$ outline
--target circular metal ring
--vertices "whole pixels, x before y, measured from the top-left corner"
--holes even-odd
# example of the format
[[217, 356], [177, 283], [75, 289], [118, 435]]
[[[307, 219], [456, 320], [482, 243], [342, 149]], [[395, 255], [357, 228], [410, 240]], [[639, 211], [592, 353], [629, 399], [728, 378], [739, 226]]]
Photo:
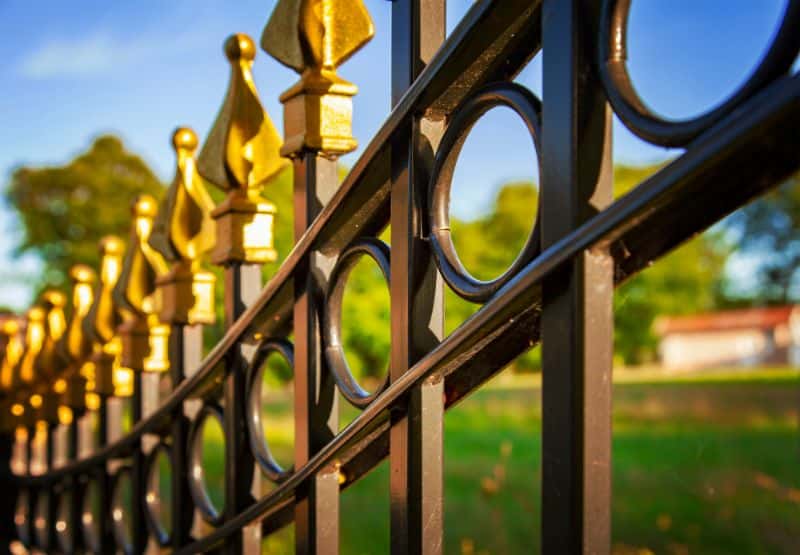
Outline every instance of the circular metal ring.
[[189, 465], [188, 480], [190, 493], [198, 510], [205, 521], [214, 526], [219, 526], [222, 522], [224, 507], [218, 509], [211, 500], [206, 482], [206, 473], [203, 463], [203, 430], [206, 422], [213, 417], [224, 431], [224, 419], [222, 409], [217, 404], [204, 404], [191, 425], [188, 438], [189, 452]]
[[250, 446], [255, 458], [265, 475], [274, 483], [280, 483], [292, 473], [293, 469], [284, 470], [271, 453], [264, 432], [261, 413], [263, 377], [266, 361], [270, 354], [274, 353], [281, 356], [288, 362], [290, 367], [294, 370], [294, 354], [293, 345], [285, 340], [270, 340], [261, 344], [251, 367], [248, 383], [247, 412], [247, 423]]
[[83, 498], [81, 508], [81, 519], [82, 531], [84, 542], [92, 552], [99, 553], [101, 548], [98, 520], [104, 516], [99, 513], [95, 515], [92, 505], [94, 500], [93, 497], [100, 495], [99, 486], [96, 480], [91, 480], [86, 483], [83, 494]]
[[362, 409], [369, 405], [388, 385], [389, 377], [388, 368], [383, 383], [372, 393], [364, 390], [352, 374], [344, 352], [341, 334], [341, 324], [343, 297], [348, 276], [362, 256], [368, 256], [377, 263], [387, 283], [390, 283], [390, 247], [376, 238], [363, 238], [355, 242], [341, 254], [331, 275], [329, 289], [325, 305], [323, 328], [325, 344], [324, 353], [333, 376], [342, 395], [354, 406]]
[[718, 106], [694, 118], [682, 120], [669, 120], [661, 117], [648, 108], [635, 90], [627, 68], [627, 25], [631, 0], [604, 0], [602, 11], [598, 53], [598, 70], [607, 96], [615, 112], [630, 131], [639, 137], [653, 144], [668, 147], [684, 146], [731, 112], [739, 105], [769, 83], [790, 71], [800, 48], [800, 0], [789, 0], [780, 26], [769, 48], [755, 69], [741, 86]]
[[[169, 531], [160, 521], [161, 503], [158, 480], [157, 467], [159, 455], [163, 454], [170, 463], [170, 473], [175, 471], [170, 451], [163, 442], [156, 445], [147, 456], [145, 463], [145, 470], [146, 490], [144, 500], [144, 511], [150, 531], [160, 546], [166, 546], [170, 543], [172, 534], [171, 525]], [[172, 515], [171, 519], [173, 522], [176, 515]]]
[[125, 522], [126, 515], [129, 515], [133, 508], [129, 503], [127, 507], [122, 497], [122, 488], [126, 480], [132, 486], [132, 475], [130, 466], [121, 466], [117, 471], [112, 478], [111, 491], [111, 509], [112, 531], [118, 547], [125, 555], [131, 555], [134, 549], [130, 532], [126, 527]]
[[48, 524], [49, 516], [49, 495], [44, 491], [40, 491], [36, 499], [33, 522], [34, 534], [37, 546], [45, 550], [50, 549]]
[[17, 536], [23, 544], [30, 545], [31, 539], [28, 514], [29, 508], [29, 493], [27, 489], [23, 489], [18, 492], [14, 519]]
[[69, 553], [73, 552], [74, 544], [71, 526], [70, 527], [71, 507], [71, 495], [74, 495], [74, 492], [63, 490], [59, 497], [55, 527], [57, 542], [62, 553]]
[[495, 83], [481, 89], [459, 106], [442, 139], [436, 155], [429, 185], [428, 198], [430, 217], [430, 233], [429, 238], [434, 257], [443, 278], [457, 295], [473, 303], [484, 303], [541, 252], [538, 214], [524, 246], [514, 261], [505, 272], [496, 278], [488, 281], [478, 280], [465, 269], [458, 255], [451, 236], [449, 210], [452, 181], [458, 158], [471, 129], [484, 114], [493, 108], [503, 106], [511, 109], [521, 118], [532, 138], [534, 147], [538, 156], [539, 148], [541, 103], [529, 90], [515, 83]]

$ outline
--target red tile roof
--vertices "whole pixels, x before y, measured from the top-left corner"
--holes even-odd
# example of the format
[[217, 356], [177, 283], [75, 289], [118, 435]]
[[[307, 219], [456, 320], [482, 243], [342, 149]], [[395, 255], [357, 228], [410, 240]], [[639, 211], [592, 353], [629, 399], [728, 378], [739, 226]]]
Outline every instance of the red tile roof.
[[790, 305], [788, 306], [741, 309], [723, 311], [712, 313], [678, 316], [660, 317], [655, 320], [654, 327], [656, 333], [663, 336], [672, 333], [715, 331], [751, 328], [764, 329], [772, 329], [781, 324], [788, 324], [791, 315], [796, 306]]

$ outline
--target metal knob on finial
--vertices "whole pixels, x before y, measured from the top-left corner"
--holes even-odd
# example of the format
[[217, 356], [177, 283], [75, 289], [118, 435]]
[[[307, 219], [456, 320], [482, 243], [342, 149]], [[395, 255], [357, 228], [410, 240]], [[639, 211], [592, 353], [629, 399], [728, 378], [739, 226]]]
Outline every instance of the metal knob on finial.
[[122, 342], [120, 365], [135, 371], [165, 371], [169, 363], [165, 356], [170, 327], [158, 321], [156, 297], [158, 276], [168, 273], [168, 266], [162, 255], [148, 243], [153, 229], [153, 222], [157, 212], [157, 203], [151, 195], [139, 195], [132, 204], [132, 221], [128, 248], [123, 261], [121, 273], [113, 291], [113, 297], [118, 306], [122, 308], [123, 321], [117, 329]]
[[301, 74], [301, 80], [283, 94], [285, 144], [281, 151], [284, 156], [297, 157], [305, 151], [318, 152], [327, 156], [337, 156], [354, 150], [358, 144], [352, 136], [352, 98], [357, 92], [357, 87], [338, 76], [335, 70], [374, 36], [374, 27], [369, 14], [361, 0], [280, 0], [262, 34], [261, 47], [278, 61]]
[[116, 236], [106, 236], [100, 242], [100, 252], [101, 256], [99, 278], [95, 286], [93, 302], [83, 322], [83, 330], [92, 342], [92, 354], [89, 359], [81, 368], [81, 374], [87, 379], [87, 406], [94, 409], [99, 403], [97, 396], [109, 396], [115, 393], [114, 381], [116, 371], [119, 367], [119, 355], [121, 348], [121, 342], [115, 332], [122, 320], [120, 308], [114, 303], [113, 290], [121, 274], [122, 258], [124, 251], [124, 243]]
[[215, 223], [211, 216], [214, 204], [197, 169], [194, 154], [197, 147], [197, 135], [190, 129], [182, 126], [173, 133], [173, 145], [176, 151], [177, 165], [175, 177], [158, 211], [148, 243], [172, 265], [166, 275], [157, 278], [157, 291], [156, 296], [160, 321], [170, 324], [187, 325], [214, 322], [214, 275], [201, 269], [201, 257], [215, 245]]
[[214, 263], [224, 265], [235, 263], [261, 263], [274, 261], [278, 257], [273, 245], [275, 205], [261, 197], [262, 187], [286, 166], [287, 162], [280, 156], [281, 138], [261, 103], [253, 80], [252, 65], [257, 50], [251, 38], [244, 34], [234, 34], [225, 41], [224, 51], [231, 65], [231, 74], [228, 89], [220, 111], [198, 158], [198, 171], [205, 179], [228, 193], [227, 198], [211, 213], [217, 224], [217, 242], [211, 258]]

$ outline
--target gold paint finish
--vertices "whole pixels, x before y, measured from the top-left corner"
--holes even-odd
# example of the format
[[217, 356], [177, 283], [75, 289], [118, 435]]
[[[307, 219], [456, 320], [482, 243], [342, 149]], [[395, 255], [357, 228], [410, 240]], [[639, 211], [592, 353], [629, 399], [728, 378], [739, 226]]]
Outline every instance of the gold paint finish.
[[227, 198], [211, 213], [217, 224], [216, 245], [211, 257], [214, 264], [227, 265], [233, 263], [262, 263], [277, 260], [277, 254], [274, 248], [274, 230], [275, 205], [261, 197], [261, 188], [286, 166], [287, 162], [280, 157], [281, 138], [259, 100], [252, 73], [252, 64], [257, 51], [252, 39], [244, 34], [234, 34], [225, 41], [224, 51], [231, 65], [230, 83], [220, 111], [198, 158], [198, 171], [205, 179], [228, 193]]
[[279, 97], [284, 105], [284, 125], [285, 143], [281, 151], [283, 156], [298, 157], [305, 151], [319, 152], [331, 157], [350, 152], [358, 146], [352, 135], [352, 98], [357, 92], [357, 87], [338, 76], [335, 70], [374, 36], [374, 27], [369, 14], [361, 0], [280, 0], [262, 34], [261, 45], [264, 50], [280, 62], [301, 74], [301, 80]]
[[38, 379], [51, 381], [64, 370], [64, 361], [58, 351], [58, 344], [66, 330], [66, 318], [64, 312], [64, 308], [66, 304], [66, 297], [63, 293], [53, 290], [48, 290], [43, 295], [40, 303], [47, 313], [44, 322], [45, 333], [42, 347], [35, 362], [36, 373]]
[[121, 341], [116, 331], [122, 320], [121, 308], [114, 302], [113, 292], [121, 273], [124, 244], [118, 237], [108, 236], [101, 240], [100, 245], [101, 260], [100, 277], [95, 287], [94, 300], [83, 323], [84, 332], [92, 341], [92, 354], [89, 360], [81, 366], [80, 373], [87, 379], [87, 391], [101, 395], [114, 395], [114, 373], [119, 364], [119, 357], [121, 350]]
[[6, 344], [2, 361], [0, 364], [0, 391], [10, 391], [13, 386], [14, 371], [24, 353], [24, 335], [17, 319], [9, 319], [4, 322], [0, 331], [6, 338]]
[[159, 209], [148, 243], [165, 257], [172, 265], [168, 273], [157, 278], [156, 302], [160, 320], [165, 323], [181, 325], [215, 322], [214, 303], [214, 291], [215, 277], [210, 273], [201, 269], [201, 256], [212, 248], [215, 242], [215, 224], [210, 215], [215, 206], [205, 187], [204, 181], [196, 170], [194, 155], [197, 145], [197, 137], [190, 128], [178, 128], [173, 135], [173, 143], [177, 156], [177, 168], [175, 177]]
[[60, 354], [67, 365], [63, 378], [54, 383], [54, 391], [60, 395], [59, 400], [60, 404], [73, 410], [78, 411], [84, 409], [84, 395], [86, 387], [86, 380], [79, 372], [81, 365], [92, 353], [92, 341], [84, 329], [84, 322], [92, 306], [94, 299], [94, 288], [96, 277], [95, 271], [86, 265], [78, 264], [70, 268], [70, 275], [73, 285], [72, 292], [71, 315], [66, 330], [58, 345]]
[[[148, 365], [146, 361], [153, 358], [154, 353], [151, 345], [153, 337], [168, 339], [169, 327], [159, 322], [157, 314], [156, 292], [157, 288], [156, 281], [159, 276], [168, 273], [168, 266], [162, 255], [148, 243], [153, 229], [153, 223], [157, 210], [157, 204], [154, 198], [148, 195], [139, 195], [132, 205], [132, 222], [128, 248], [122, 264], [121, 274], [113, 290], [113, 296], [116, 303], [122, 309], [123, 321], [117, 330], [121, 340], [121, 368], [136, 371], [145, 371], [145, 366], [162, 371], [167, 369], [169, 362], [164, 351], [157, 349], [156, 354], [161, 358], [152, 360]], [[132, 387], [132, 381], [121, 369], [116, 380], [122, 390], [126, 391]]]
[[35, 377], [35, 362], [38, 355], [42, 348], [45, 334], [45, 310], [39, 306], [35, 306], [27, 311], [27, 324], [25, 342], [25, 349], [19, 365], [18, 374], [12, 380], [13, 384], [12, 387], [16, 387], [21, 383], [27, 385], [32, 385]]

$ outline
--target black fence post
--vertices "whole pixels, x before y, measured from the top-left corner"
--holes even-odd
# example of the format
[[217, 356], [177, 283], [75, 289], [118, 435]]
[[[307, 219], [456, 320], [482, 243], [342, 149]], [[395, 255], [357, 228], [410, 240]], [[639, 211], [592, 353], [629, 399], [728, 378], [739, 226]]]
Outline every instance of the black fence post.
[[[444, 120], [415, 116], [408, 121], [403, 132], [395, 134], [391, 146], [391, 335], [390, 380], [396, 380], [437, 345], [443, 336], [444, 326], [443, 283], [430, 252], [423, 225], [427, 218], [426, 199], [433, 158], [444, 128]], [[443, 551], [443, 444], [444, 380], [435, 376], [410, 392], [407, 405], [393, 412], [390, 446], [391, 551], [396, 554], [407, 553], [437, 554]], [[392, 105], [396, 104], [433, 56], [445, 37], [445, 2], [441, 0], [399, 0], [392, 4]]]
[[[543, 285], [542, 342], [543, 385], [542, 398], [542, 553], [550, 554], [610, 553], [611, 440], [611, 372], [613, 341], [613, 261], [606, 247], [584, 250], [568, 266], [546, 278]], [[610, 114], [601, 85], [594, 68], [598, 3], [586, 0], [544, 0], [542, 16], [543, 50], [543, 81], [541, 222], [543, 248], [548, 248], [612, 202]]]

